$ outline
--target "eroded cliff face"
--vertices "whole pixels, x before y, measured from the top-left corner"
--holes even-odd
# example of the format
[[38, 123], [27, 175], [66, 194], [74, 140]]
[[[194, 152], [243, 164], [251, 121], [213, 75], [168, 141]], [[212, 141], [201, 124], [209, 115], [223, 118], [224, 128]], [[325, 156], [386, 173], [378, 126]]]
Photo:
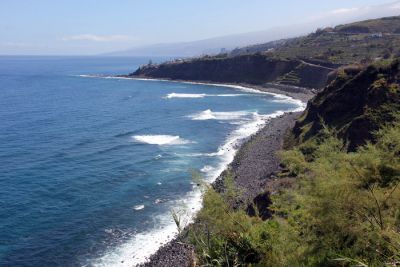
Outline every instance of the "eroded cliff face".
[[366, 67], [352, 67], [344, 68], [340, 70], [336, 79], [309, 102], [305, 111], [294, 127], [293, 132], [300, 143], [308, 140], [313, 137], [318, 136], [325, 125], [336, 130], [339, 136], [345, 140], [348, 146], [348, 151], [353, 151], [359, 146], [364, 144], [368, 141], [373, 141], [373, 132], [377, 130], [386, 123], [394, 119], [393, 112], [400, 110], [400, 88], [399, 84], [400, 80], [399, 60], [395, 60], [389, 63], [379, 63]]
[[258, 85], [273, 82], [311, 88], [323, 88], [326, 84], [328, 80], [328, 74], [333, 70], [326, 67], [306, 63], [300, 60], [289, 60], [272, 58], [261, 54], [255, 54], [230, 57], [224, 56], [206, 57], [180, 62], [172, 62], [155, 65], [144, 66], [129, 75], [154, 78], [162, 78], [178, 80], [206, 81], [228, 83], [245, 83]]

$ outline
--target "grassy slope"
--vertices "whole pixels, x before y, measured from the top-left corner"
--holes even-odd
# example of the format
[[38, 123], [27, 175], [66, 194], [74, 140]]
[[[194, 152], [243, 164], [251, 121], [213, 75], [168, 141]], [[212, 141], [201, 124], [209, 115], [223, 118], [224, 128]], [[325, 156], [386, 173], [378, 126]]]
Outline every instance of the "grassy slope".
[[366, 64], [380, 58], [391, 58], [400, 54], [400, 16], [354, 23], [346, 25], [341, 25], [334, 28], [326, 28], [304, 37], [281, 40], [234, 50], [231, 54], [227, 54], [190, 59], [183, 61], [167, 62], [162, 64], [143, 66], [130, 75], [160, 78], [231, 83], [247, 83], [259, 85], [272, 82], [311, 88], [323, 88], [333, 77], [332, 70], [340, 66], [356, 62]]
[[380, 62], [365, 68], [361, 67], [350, 67], [341, 69], [337, 79], [329, 85], [313, 99], [308, 104], [308, 106], [302, 117], [297, 123], [294, 129], [294, 132], [299, 142], [303, 142], [317, 135], [323, 129], [324, 125], [336, 129], [338, 135], [346, 141], [349, 147], [349, 150], [353, 150], [360, 145], [373, 138], [372, 132], [376, 130], [385, 122], [393, 120], [393, 113], [400, 111], [400, 62], [396, 60], [392, 62]]
[[[313, 100], [299, 123], [307, 121], [318, 123], [320, 116], [311, 115], [314, 104], [320, 110], [326, 111], [322, 116], [332, 113], [333, 131], [325, 127], [318, 128], [306, 139], [298, 139], [297, 145], [281, 153], [284, 168], [279, 177], [297, 177], [296, 181], [290, 189], [284, 189], [273, 196], [273, 204], [269, 209], [275, 213], [272, 218], [264, 221], [258, 216], [249, 217], [244, 211], [231, 209], [229, 203], [233, 202], [240, 192], [236, 192], [229, 173], [226, 178], [227, 190], [221, 195], [210, 189], [205, 193], [204, 206], [199, 215], [197, 224], [190, 232], [191, 241], [195, 246], [198, 257], [202, 264], [220, 266], [382, 266], [392, 265], [400, 260], [400, 146], [400, 121], [399, 108], [393, 104], [399, 103], [399, 61], [379, 66], [374, 65], [365, 69], [347, 70]], [[366, 109], [377, 116], [374, 129], [381, 129], [374, 137], [374, 144], [359, 146], [356, 152], [348, 152], [344, 136], [337, 138], [335, 133], [340, 131], [349, 121], [353, 121], [368, 114], [358, 112]], [[355, 111], [349, 109], [350, 105], [338, 103], [342, 97], [348, 97], [355, 94], [355, 89], [359, 93], [355, 98], [361, 98], [359, 109], [356, 104]], [[310, 131], [309, 127], [300, 127], [301, 131]], [[394, 112], [389, 118], [385, 116], [388, 111]]]
[[342, 25], [335, 27], [335, 30], [341, 32], [353, 32], [357, 31], [365, 33], [375, 33], [379, 32], [386, 33], [400, 33], [400, 16], [396, 16], [392, 17], [387, 17], [379, 19], [374, 19]]
[[[258, 52], [265, 52], [272, 47], [275, 51], [268, 53], [272, 56], [279, 58], [300, 58], [323, 63], [346, 64], [363, 61], [369, 61], [379, 57], [390, 57], [394, 55], [400, 55], [400, 17], [390, 17], [380, 19], [370, 20], [343, 25], [340, 25], [334, 28], [329, 28], [318, 30], [317, 32], [304, 37], [294, 38], [276, 43], [270, 43], [247, 47], [233, 51], [235, 55], [248, 53], [248, 51], [253, 53]], [[382, 33], [383, 37], [374, 36], [373, 33]]]

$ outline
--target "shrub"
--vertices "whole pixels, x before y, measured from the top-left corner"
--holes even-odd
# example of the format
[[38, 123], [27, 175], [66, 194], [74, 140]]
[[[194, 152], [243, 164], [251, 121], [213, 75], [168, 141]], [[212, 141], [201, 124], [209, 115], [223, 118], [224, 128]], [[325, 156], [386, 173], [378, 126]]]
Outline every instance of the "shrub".
[[399, 114], [393, 124], [384, 127], [376, 133], [376, 144], [369, 143], [355, 152], [347, 153], [342, 141], [336, 138], [334, 133], [327, 134], [328, 129], [324, 129], [326, 138], [322, 141], [307, 144], [314, 149], [305, 150], [312, 155], [304, 155], [304, 144], [280, 154], [289, 172], [298, 176], [298, 180], [293, 187], [285, 190], [273, 196], [273, 206], [269, 208], [275, 213], [272, 219], [264, 221], [257, 217], [250, 217], [240, 210], [231, 210], [228, 200], [235, 196], [234, 186], [227, 186], [226, 193], [220, 194], [209, 188], [204, 194], [204, 207], [199, 214], [197, 222], [191, 232], [191, 241], [195, 246], [200, 262], [206, 266], [395, 266], [400, 260], [400, 125]]

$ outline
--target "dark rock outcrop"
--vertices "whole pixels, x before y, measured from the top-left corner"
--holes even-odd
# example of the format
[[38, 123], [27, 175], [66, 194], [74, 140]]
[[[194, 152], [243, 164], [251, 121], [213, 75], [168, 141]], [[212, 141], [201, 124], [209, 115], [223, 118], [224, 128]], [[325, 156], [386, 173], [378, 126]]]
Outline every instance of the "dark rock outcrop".
[[396, 60], [389, 64], [380, 63], [362, 68], [351, 67], [342, 69], [335, 80], [314, 98], [309, 102], [306, 110], [294, 127], [293, 131], [298, 141], [303, 142], [319, 134], [324, 124], [336, 130], [339, 136], [347, 142], [349, 152], [353, 151], [359, 146], [364, 144], [368, 141], [373, 141], [373, 132], [377, 130], [384, 124], [393, 120], [393, 112], [400, 110], [400, 90], [399, 85], [400, 79], [399, 60]]
[[259, 216], [262, 220], [266, 220], [272, 217], [272, 213], [269, 209], [269, 207], [272, 203], [270, 196], [270, 192], [266, 191], [266, 192], [260, 194], [255, 197], [252, 204], [249, 204], [246, 210], [246, 213], [250, 216], [254, 217], [255, 216]]
[[332, 69], [322, 66], [312, 64], [308, 64], [301, 60], [289, 60], [272, 58], [266, 55], [258, 54], [231, 57], [225, 56], [205, 57], [185, 61], [162, 63], [164, 64], [143, 66], [128, 76], [131, 77], [138, 77], [160, 78], [176, 80], [204, 81], [226, 83], [244, 83], [256, 85], [260, 85], [271, 82], [276, 82], [310, 88], [322, 88], [326, 85], [328, 78], [328, 74]]

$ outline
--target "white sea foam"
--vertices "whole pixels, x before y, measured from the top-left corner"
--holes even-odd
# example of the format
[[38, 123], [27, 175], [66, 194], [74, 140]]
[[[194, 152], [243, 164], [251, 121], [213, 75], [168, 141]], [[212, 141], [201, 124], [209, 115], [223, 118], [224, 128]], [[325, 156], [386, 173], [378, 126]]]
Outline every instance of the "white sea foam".
[[233, 159], [235, 155], [237, 150], [246, 138], [254, 134], [266, 124], [269, 119], [270, 119], [281, 115], [285, 113], [282, 111], [278, 111], [274, 113], [267, 115], [261, 115], [257, 113], [253, 113], [253, 120], [250, 121], [239, 126], [236, 130], [232, 132], [223, 145], [219, 147], [217, 152], [213, 153], [203, 154], [204, 156], [217, 155], [220, 159], [219, 165], [211, 169], [206, 173], [206, 177], [208, 182], [213, 182]]
[[235, 97], [240, 96], [244, 96], [247, 94], [218, 94], [214, 95], [209, 95], [209, 96], [224, 97]]
[[128, 77], [112, 76], [108, 75], [94, 74], [84, 74], [80, 75], [73, 75], [76, 76], [84, 78], [97, 78], [108, 79], [125, 80], [131, 80], [133, 79]]
[[113, 232], [113, 230], [111, 229], [104, 229], [104, 232], [108, 234], [112, 234]]
[[157, 198], [154, 202], [154, 204], [158, 204], [164, 202], [165, 202], [165, 200]]
[[[188, 84], [207, 85], [211, 86], [220, 87], [230, 88], [238, 90], [242, 92], [257, 94], [271, 95], [276, 99], [272, 100], [276, 102], [292, 103], [298, 106], [298, 108], [289, 111], [296, 112], [301, 111], [305, 109], [306, 103], [302, 102], [301, 100], [295, 99], [289, 96], [281, 94], [263, 91], [248, 87], [239, 85], [216, 83], [193, 82], [189, 81], [177, 81], [165, 79], [145, 78], [120, 77], [116, 76], [87, 75], [77, 75], [80, 77], [93, 78], [116, 79], [131, 80], [135, 80], [155, 82], [166, 82]], [[206, 96], [239, 96], [244, 94], [225, 94], [215, 95], [199, 94]], [[180, 94], [173, 93], [172, 94], [178, 95]], [[168, 95], [165, 97], [168, 98]]]
[[223, 151], [217, 151], [219, 152], [207, 153], [193, 153], [181, 154], [181, 156], [192, 157], [212, 157], [221, 156], [223, 153]]
[[159, 220], [159, 226], [151, 231], [136, 234], [132, 239], [110, 251], [102, 257], [93, 261], [88, 265], [99, 267], [131, 267], [147, 261], [149, 256], [157, 251], [159, 247], [168, 242], [171, 238], [177, 234], [176, 227], [172, 219], [168, 220], [168, 216], [156, 218]]
[[180, 138], [179, 136], [165, 135], [135, 135], [137, 136], [132, 136], [133, 139], [138, 142], [155, 145], [161, 145], [159, 146], [168, 145], [183, 145], [188, 144], [194, 142], [184, 139]]
[[206, 94], [197, 94], [181, 93], [172, 93], [168, 94], [165, 98], [171, 99], [172, 98], [202, 98], [206, 96]]
[[[155, 217], [156, 225], [154, 228], [148, 231], [137, 234], [129, 240], [121, 245], [111, 249], [101, 257], [90, 262], [90, 266], [103, 267], [118, 267], [116, 266], [129, 267], [134, 266], [148, 261], [149, 256], [155, 253], [158, 249], [158, 248], [172, 240], [178, 233], [177, 228], [169, 211], [167, 213]], [[195, 214], [200, 210], [202, 201], [200, 188], [196, 187], [193, 191], [189, 192], [184, 198], [178, 201], [171, 201], [170, 203], [171, 209], [178, 213], [181, 218], [182, 225], [186, 225], [191, 222]], [[156, 204], [163, 202], [163, 200], [159, 199]]]
[[[154, 228], [144, 232], [136, 234], [135, 236], [121, 245], [110, 249], [102, 257], [92, 261], [90, 265], [101, 267], [110, 266], [134, 266], [148, 261], [149, 257], [157, 251], [159, 247], [173, 239], [178, 233], [176, 226], [169, 211], [167, 213], [155, 217], [156, 225]], [[217, 152], [191, 154], [191, 156], [218, 156], [219, 160], [216, 166], [205, 166], [200, 170], [205, 173], [206, 182], [213, 182], [233, 159], [241, 143], [248, 137], [254, 134], [266, 124], [269, 119], [282, 115], [285, 111], [278, 111], [272, 114], [265, 115], [261, 115], [257, 113], [236, 114], [222, 114], [208, 110], [202, 114], [193, 114], [192, 119], [198, 118], [209, 119], [215, 119], [224, 120], [228, 117], [232, 120], [242, 120], [237, 129], [230, 134], [223, 145], [218, 148]], [[169, 202], [170, 207], [180, 211], [182, 222], [191, 223], [195, 215], [202, 208], [202, 196], [199, 187], [194, 187], [194, 189], [186, 194], [181, 200]], [[178, 142], [180, 144], [190, 142], [175, 136], [156, 136], [134, 136], [135, 140], [146, 143], [164, 145]], [[299, 107], [288, 111], [303, 110], [305, 106], [302, 102], [286, 96], [268, 93], [276, 98], [276, 101], [292, 102]], [[250, 88], [239, 86], [215, 84], [215, 86], [233, 87], [239, 90], [259, 93], [263, 93]], [[248, 120], [243, 120], [243, 116], [251, 117]]]
[[209, 109], [208, 110], [202, 111], [198, 113], [187, 116], [193, 120], [213, 120], [211, 119], [218, 120], [236, 120], [243, 119], [247, 116], [251, 115], [252, 113], [247, 111], [243, 111], [223, 112], [214, 112]]
[[132, 208], [135, 210], [141, 210], [145, 208], [145, 206], [143, 205], [136, 205]]
[[164, 98], [168, 99], [177, 98], [196, 98], [213, 97], [233, 97], [242, 96], [245, 94], [207, 94], [203, 93], [199, 94], [185, 93], [169, 93], [171, 94], [167, 94]]
[[209, 165], [205, 165], [204, 167], [200, 169], [201, 172], [206, 173], [210, 172], [210, 171], [214, 170], [214, 167], [213, 167]]

